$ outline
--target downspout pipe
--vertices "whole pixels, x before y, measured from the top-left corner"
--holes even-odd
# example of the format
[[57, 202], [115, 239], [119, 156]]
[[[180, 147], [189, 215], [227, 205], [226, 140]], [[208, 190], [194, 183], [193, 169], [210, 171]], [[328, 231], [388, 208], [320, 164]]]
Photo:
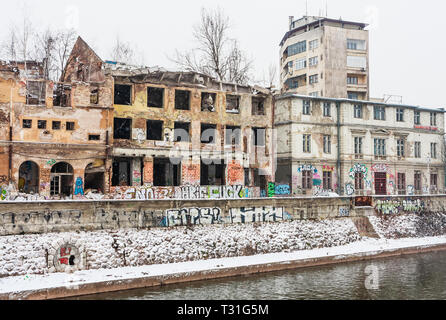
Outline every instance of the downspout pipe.
[[340, 196], [341, 195], [342, 189], [342, 179], [343, 181], [341, 174], [341, 141], [342, 143], [341, 136], [341, 119], [340, 121], [341, 116], [341, 112], [340, 108], [341, 108], [340, 102], [336, 102], [337, 116], [337, 162], [336, 167], [338, 184], [337, 182], [337, 192]]

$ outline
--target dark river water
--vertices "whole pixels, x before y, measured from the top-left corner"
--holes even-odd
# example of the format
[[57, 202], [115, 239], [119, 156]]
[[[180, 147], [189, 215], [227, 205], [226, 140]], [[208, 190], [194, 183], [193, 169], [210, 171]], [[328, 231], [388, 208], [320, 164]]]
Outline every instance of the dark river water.
[[74, 299], [149, 300], [297, 300], [358, 300], [390, 300], [394, 299], [441, 300], [446, 300], [446, 251], [427, 253], [375, 260], [293, 270], [269, 273], [264, 274], [182, 284], [177, 284], [160, 287], [80, 297]]

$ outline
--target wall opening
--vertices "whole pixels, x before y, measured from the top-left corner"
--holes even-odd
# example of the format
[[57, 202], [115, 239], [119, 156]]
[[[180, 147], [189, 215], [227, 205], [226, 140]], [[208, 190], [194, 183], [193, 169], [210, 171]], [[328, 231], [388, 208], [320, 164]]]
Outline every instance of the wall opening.
[[29, 105], [45, 105], [46, 103], [46, 82], [42, 81], [27, 81], [26, 84], [27, 93], [26, 96], [26, 103]]
[[163, 121], [149, 120], [147, 120], [147, 140], [163, 141]]
[[73, 191], [73, 167], [69, 164], [65, 162], [61, 162], [54, 165], [51, 170], [51, 174], [50, 193], [52, 196], [55, 195], [68, 196], [72, 195]]
[[181, 186], [181, 163], [179, 158], [172, 162], [169, 158], [155, 158], [154, 161], [153, 174], [154, 186], [164, 187], [169, 186]]
[[265, 115], [265, 111], [264, 104], [265, 99], [263, 98], [257, 97], [253, 97], [252, 100], [252, 115]]
[[201, 124], [201, 143], [210, 144], [214, 144], [216, 140], [216, 130], [217, 126], [213, 124]]
[[176, 90], [175, 93], [175, 109], [182, 110], [190, 110], [190, 91]]
[[147, 89], [148, 100], [147, 98], [147, 105], [148, 107], [159, 108], [163, 108], [164, 104], [164, 90], [163, 88], [149, 87]]
[[66, 84], [62, 83], [56, 83], [53, 92], [53, 106], [66, 107], [71, 107], [71, 85]]
[[217, 163], [222, 161], [219, 160], [215, 161], [207, 160], [201, 160], [201, 176], [200, 178], [202, 186], [218, 186], [225, 185], [225, 165]]
[[94, 193], [104, 193], [104, 186], [105, 168], [104, 161], [100, 160], [90, 164], [86, 166], [85, 170], [84, 183], [84, 187], [85, 193], [91, 192]]
[[129, 85], [115, 84], [114, 89], [114, 104], [117, 105], [131, 105], [131, 93], [132, 89], [131, 85]]
[[216, 94], [214, 93], [201, 92], [201, 111], [215, 112], [216, 110], [215, 106], [216, 100]]
[[225, 137], [225, 144], [228, 145], [233, 145], [231, 146], [239, 145], [241, 142], [241, 127], [235, 126], [226, 126]]
[[30, 161], [26, 161], [20, 166], [19, 171], [19, 181], [18, 186], [19, 192], [30, 194], [32, 193], [35, 194], [39, 193], [39, 169], [38, 165], [34, 162]]
[[190, 142], [190, 123], [180, 122], [175, 122], [174, 127], [174, 142]]
[[99, 102], [99, 91], [98, 87], [92, 87], [90, 90], [90, 103], [93, 105], [97, 105]]
[[234, 95], [227, 95], [226, 98], [226, 112], [229, 113], [239, 113], [240, 103], [240, 96]]
[[112, 186], [131, 186], [131, 174], [132, 158], [115, 158], [113, 159], [112, 170]]
[[129, 140], [131, 139], [131, 135], [132, 121], [131, 119], [118, 118], [114, 118], [114, 139], [125, 139]]

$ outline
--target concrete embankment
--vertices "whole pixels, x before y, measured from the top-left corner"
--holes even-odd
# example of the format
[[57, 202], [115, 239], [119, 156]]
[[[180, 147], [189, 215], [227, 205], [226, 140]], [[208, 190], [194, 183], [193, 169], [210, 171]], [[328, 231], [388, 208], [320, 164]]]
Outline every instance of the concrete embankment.
[[368, 239], [343, 246], [302, 251], [290, 253], [280, 253], [243, 257], [216, 259], [169, 264], [137, 267], [127, 267], [108, 270], [95, 270], [79, 271], [72, 274], [54, 274], [34, 276], [30, 278], [14, 277], [0, 279], [0, 299], [4, 300], [13, 299], [50, 299], [63, 298], [109, 292], [152, 287], [170, 284], [237, 276], [323, 265], [375, 259], [403, 255], [442, 250], [446, 250], [446, 236], [428, 238], [387, 240], [383, 239]]

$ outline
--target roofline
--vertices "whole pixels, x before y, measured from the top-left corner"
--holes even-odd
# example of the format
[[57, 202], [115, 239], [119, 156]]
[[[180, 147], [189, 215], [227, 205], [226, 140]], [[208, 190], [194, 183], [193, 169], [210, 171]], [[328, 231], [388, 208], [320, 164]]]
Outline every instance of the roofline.
[[441, 113], [446, 113], [446, 110], [443, 108], [430, 108], [418, 106], [399, 104], [379, 102], [375, 102], [366, 100], [359, 100], [344, 98], [315, 97], [306, 95], [294, 94], [290, 93], [286, 93], [275, 97], [276, 100], [281, 100], [289, 98], [296, 98], [316, 100], [322, 101], [341, 102], [346, 102], [362, 104], [375, 105], [380, 105], [392, 107], [401, 107], [413, 109], [432, 111], [435, 111]]
[[[356, 25], [362, 27], [363, 29], [367, 27], [369, 25], [365, 23], [364, 23], [349, 21], [327, 18], [321, 18], [321, 19], [306, 24], [300, 27], [291, 30], [285, 33], [285, 34], [280, 43], [281, 47], [287, 39], [288, 39], [290, 34], [296, 31], [298, 31], [304, 29], [308, 26], [310, 25], [318, 24], [325, 21], [332, 22], [340, 22], [348, 24]], [[300, 20], [299, 18], [298, 20], [294, 20], [296, 21]]]

